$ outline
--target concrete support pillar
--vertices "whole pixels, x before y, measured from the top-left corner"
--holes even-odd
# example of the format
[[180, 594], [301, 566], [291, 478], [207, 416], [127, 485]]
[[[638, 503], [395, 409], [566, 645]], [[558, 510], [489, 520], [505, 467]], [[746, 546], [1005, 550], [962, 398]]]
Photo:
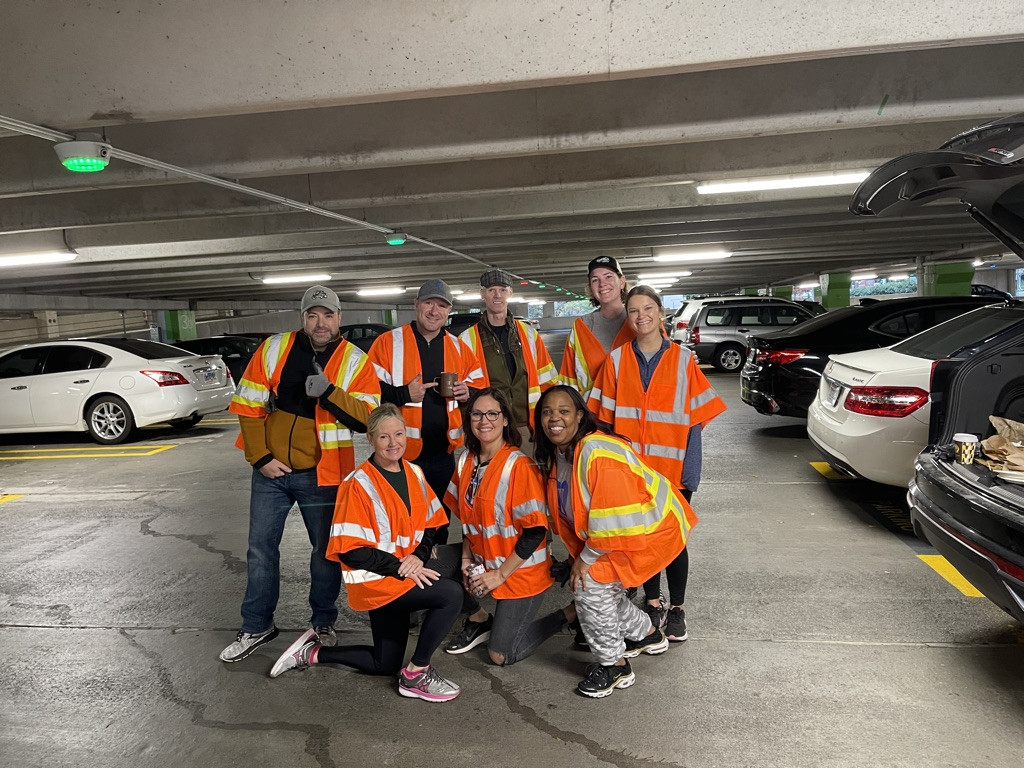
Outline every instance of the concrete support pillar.
[[158, 323], [160, 330], [161, 341], [187, 340], [196, 338], [195, 312], [191, 310], [168, 310], [158, 313]]
[[789, 300], [792, 300], [793, 294], [793, 286], [777, 286], [772, 289], [773, 296]]
[[954, 263], [936, 263], [924, 265], [923, 271], [918, 273], [918, 280], [919, 294], [927, 296], [943, 296], [970, 295], [971, 285], [975, 270], [971, 262], [956, 262]]
[[836, 273], [828, 273], [820, 275], [821, 302], [826, 309], [850, 306], [850, 294], [851, 272], [838, 272]]
[[759, 289], [755, 287], [744, 287], [741, 292], [743, 296], [755, 296], [759, 295]]
[[37, 311], [33, 313], [36, 319], [38, 328], [38, 336], [41, 338], [58, 338], [60, 335], [60, 329], [57, 311]]

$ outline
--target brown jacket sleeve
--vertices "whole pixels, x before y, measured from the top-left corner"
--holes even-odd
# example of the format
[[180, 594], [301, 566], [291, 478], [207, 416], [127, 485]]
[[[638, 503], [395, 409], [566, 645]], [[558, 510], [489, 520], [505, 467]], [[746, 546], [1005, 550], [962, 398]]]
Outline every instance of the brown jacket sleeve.
[[246, 459], [253, 467], [257, 469], [269, 462], [273, 457], [266, 440], [265, 420], [262, 418], [239, 416], [239, 419]]

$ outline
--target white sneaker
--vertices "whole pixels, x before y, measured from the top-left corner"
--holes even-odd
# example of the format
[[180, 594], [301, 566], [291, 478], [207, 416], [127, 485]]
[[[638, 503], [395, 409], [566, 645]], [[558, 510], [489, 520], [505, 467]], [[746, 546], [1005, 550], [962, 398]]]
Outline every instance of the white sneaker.
[[235, 641], [225, 648], [219, 655], [220, 660], [230, 663], [244, 659], [254, 652], [257, 648], [271, 641], [277, 637], [279, 632], [275, 625], [263, 633], [246, 633], [240, 630], [237, 634]]
[[460, 694], [461, 690], [457, 684], [442, 677], [434, 671], [433, 666], [428, 666], [414, 677], [409, 678], [404, 670], [399, 673], [399, 693], [403, 696], [420, 698], [430, 702], [444, 702], [454, 699]]
[[310, 658], [314, 650], [318, 647], [316, 630], [308, 629], [288, 647], [271, 668], [269, 676], [275, 678], [291, 669], [303, 670], [311, 665]]

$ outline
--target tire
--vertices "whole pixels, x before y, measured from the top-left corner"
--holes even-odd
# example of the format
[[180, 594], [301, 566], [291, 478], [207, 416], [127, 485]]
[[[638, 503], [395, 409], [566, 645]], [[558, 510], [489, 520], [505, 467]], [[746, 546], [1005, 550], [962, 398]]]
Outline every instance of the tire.
[[713, 366], [719, 371], [725, 373], [737, 373], [743, 366], [745, 357], [743, 348], [735, 344], [722, 344], [715, 351], [712, 361]]
[[182, 419], [172, 420], [170, 424], [172, 428], [177, 431], [185, 431], [199, 424], [204, 416], [195, 414], [190, 417]]
[[98, 398], [90, 404], [86, 410], [85, 419], [89, 434], [95, 442], [104, 445], [116, 445], [125, 441], [130, 437], [135, 425], [133, 415], [129, 407], [121, 398], [111, 395], [105, 395]]

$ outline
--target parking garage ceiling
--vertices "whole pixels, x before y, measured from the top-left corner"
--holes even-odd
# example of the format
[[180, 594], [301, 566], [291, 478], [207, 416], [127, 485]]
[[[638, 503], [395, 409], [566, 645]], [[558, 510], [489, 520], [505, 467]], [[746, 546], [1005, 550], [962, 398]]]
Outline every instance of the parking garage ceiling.
[[[604, 69], [577, 55], [586, 42], [578, 40], [533, 66], [507, 67], [508, 36], [476, 42], [477, 58], [453, 56], [460, 37], [429, 38], [439, 24], [473, 24], [474, 18], [440, 19], [411, 4], [396, 4], [421, 14], [419, 46], [405, 40], [421, 67], [397, 68], [402, 57], [376, 24], [377, 43], [341, 58], [327, 55], [325, 30], [293, 30], [294, 50], [285, 40], [210, 54], [211, 35], [196, 19], [179, 38], [158, 36], [168, 18], [122, 20], [113, 1], [63, 8], [63, 27], [47, 26], [45, 3], [13, 2], [0, 37], [0, 115], [67, 133], [92, 130], [117, 149], [197, 171], [440, 244], [458, 254], [413, 243], [389, 247], [378, 232], [117, 159], [101, 174], [73, 174], [59, 166], [51, 141], [10, 131], [0, 133], [0, 254], [59, 239], [79, 254], [70, 264], [1, 270], [0, 307], [31, 303], [27, 296], [60, 297], [67, 301], [196, 302], [209, 306], [295, 300], [295, 286], [263, 284], [262, 277], [327, 272], [344, 301], [357, 301], [357, 288], [416, 285], [439, 275], [457, 288], [473, 291], [482, 263], [502, 267], [531, 282], [517, 291], [532, 298], [559, 299], [555, 287], [582, 293], [587, 261], [601, 254], [616, 256], [629, 276], [667, 270], [653, 258], [664, 250], [725, 249], [732, 258], [692, 265], [673, 293], [730, 292], [742, 287], [792, 285], [834, 270], [907, 270], [917, 262], [993, 256], [1003, 248], [951, 203], [931, 205], [904, 219], [862, 219], [847, 211], [854, 185], [723, 195], [698, 195], [699, 182], [833, 171], [868, 170], [901, 153], [934, 148], [964, 128], [1024, 110], [1024, 37], [980, 33], [966, 40], [892, 39], [856, 46], [834, 31], [822, 49], [794, 50], [781, 21], [777, 38], [715, 56], [686, 45], [615, 65], [608, 39], [593, 37], [606, 59]], [[368, 29], [341, 15], [339, 49]], [[526, 57], [552, 45], [540, 34], [511, 45]], [[622, 23], [624, 10], [611, 20], [586, 4], [592, 25]], [[239, 2], [226, 2], [236, 24], [247, 24]], [[566, 3], [530, 2], [531, 10], [565, 9]], [[285, 5], [269, 2], [266, 14], [284, 18]], [[1018, 2], [1001, 6], [1022, 26]], [[84, 43], [93, 26], [107, 31]], [[298, 67], [271, 68], [285, 57]], [[300, 21], [313, 12], [298, 2]]]

